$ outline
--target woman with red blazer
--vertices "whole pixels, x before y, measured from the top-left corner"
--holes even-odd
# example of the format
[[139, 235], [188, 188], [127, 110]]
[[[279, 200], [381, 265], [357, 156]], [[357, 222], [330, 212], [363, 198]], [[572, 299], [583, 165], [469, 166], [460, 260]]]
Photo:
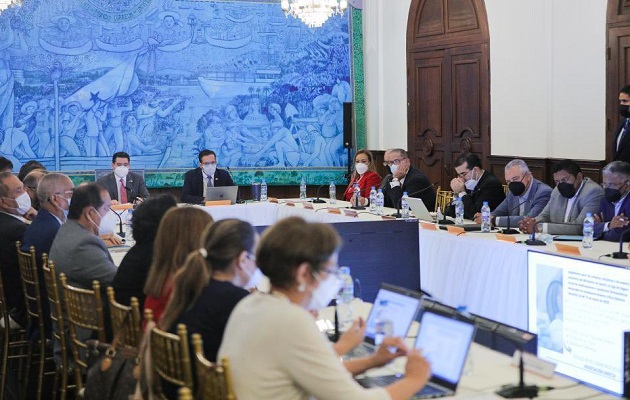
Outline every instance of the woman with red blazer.
[[357, 151], [354, 158], [355, 166], [350, 182], [344, 193], [344, 200], [349, 201], [355, 204], [354, 194], [353, 193], [355, 184], [358, 183], [360, 190], [359, 205], [367, 205], [370, 191], [373, 185], [377, 190], [381, 183], [381, 178], [376, 172], [371, 151], [363, 149]]

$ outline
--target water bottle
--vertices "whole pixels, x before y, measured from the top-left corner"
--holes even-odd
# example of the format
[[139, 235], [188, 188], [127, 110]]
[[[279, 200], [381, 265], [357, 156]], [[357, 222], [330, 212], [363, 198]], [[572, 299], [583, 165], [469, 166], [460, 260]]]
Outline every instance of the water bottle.
[[132, 224], [133, 214], [133, 209], [131, 208], [126, 211], [127, 212], [125, 220], [125, 239], [126, 243], [132, 242], [134, 241], [133, 234]]
[[359, 198], [360, 196], [360, 188], [358, 183], [355, 183], [353, 191], [354, 202], [353, 202], [352, 206], [360, 206]]
[[329, 190], [329, 194], [330, 204], [336, 204], [336, 187], [334, 181], [331, 181], [330, 183]]
[[441, 210], [440, 206], [438, 206], [436, 213], [436, 223], [440, 223], [444, 218], [444, 216]]
[[266, 181], [263, 177], [261, 184], [260, 200], [261, 202], [265, 202], [268, 201], [268, 190]]
[[353, 316], [352, 304], [351, 304], [354, 298], [354, 281], [351, 275], [349, 267], [345, 266], [339, 268], [339, 278], [342, 283], [342, 285], [337, 297], [337, 310], [339, 318], [340, 328], [345, 331], [351, 325]]
[[370, 212], [372, 213], [376, 213], [377, 207], [377, 192], [374, 186], [371, 187], [370, 196]]
[[388, 300], [380, 300], [379, 305], [380, 309], [375, 321], [375, 335], [374, 339], [376, 345], [380, 345], [385, 337], [392, 337], [394, 333], [393, 324], [392, 320], [388, 316], [388, 309], [387, 311], [388, 304]]
[[587, 213], [583, 223], [583, 232], [582, 247], [587, 249], [592, 248], [593, 244], [594, 224], [594, 219], [592, 213]]
[[401, 199], [401, 217], [404, 219], [408, 219], [410, 216], [410, 211], [409, 207], [408, 198], [409, 198], [407, 192], [403, 192], [403, 195]]
[[382, 216], [383, 214], [384, 200], [384, 196], [382, 192], [382, 189], [378, 189], [378, 191], [376, 197], [376, 206], [377, 204], [376, 210], [376, 214]]
[[455, 207], [455, 213], [456, 217], [455, 222], [458, 226], [459, 225], [463, 224], [464, 220], [464, 209], [463, 202], [459, 196], [456, 196], [454, 201]]
[[490, 232], [491, 230], [491, 221], [490, 208], [488, 204], [488, 202], [484, 201], [481, 210], [481, 232]]
[[299, 198], [302, 199], [306, 199], [306, 182], [304, 177], [302, 177], [300, 184], [300, 193]]

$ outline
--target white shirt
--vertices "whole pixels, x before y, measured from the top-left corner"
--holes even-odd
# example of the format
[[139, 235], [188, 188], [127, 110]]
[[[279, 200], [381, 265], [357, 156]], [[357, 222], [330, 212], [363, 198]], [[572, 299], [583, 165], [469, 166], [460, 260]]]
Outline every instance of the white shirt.
[[584, 185], [584, 180], [583, 180], [580, 186], [577, 190], [575, 194], [572, 198], [568, 199], [566, 208], [565, 212], [564, 221], [565, 223], [569, 221], [570, 219], [570, 215], [573, 208], [574, 204], [578, 197], [581, 190]]
[[391, 399], [385, 388], [365, 389], [358, 384], [340, 361], [328, 339], [318, 330], [313, 317], [307, 311], [283, 298], [268, 294], [257, 292], [240, 301], [232, 313], [225, 330], [218, 357], [229, 357], [236, 396], [240, 400], [304, 400], [312, 396], [320, 400], [364, 400]]

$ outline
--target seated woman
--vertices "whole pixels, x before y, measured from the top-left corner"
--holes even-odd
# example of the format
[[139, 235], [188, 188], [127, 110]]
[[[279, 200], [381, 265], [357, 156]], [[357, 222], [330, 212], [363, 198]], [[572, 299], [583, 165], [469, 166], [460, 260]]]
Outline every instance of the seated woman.
[[169, 209], [177, 206], [176, 199], [170, 195], [162, 195], [157, 197], [151, 197], [137, 206], [132, 219], [132, 229], [134, 234], [135, 244], [127, 253], [122, 260], [112, 283], [117, 301], [122, 304], [129, 305], [131, 297], [137, 297], [141, 309], [143, 311], [145, 296], [143, 291], [152, 261], [154, 243], [161, 219]]
[[146, 297], [144, 307], [153, 310], [154, 321], [158, 323], [170, 297], [173, 285], [173, 279], [175, 272], [183, 266], [187, 256], [194, 250], [198, 250], [200, 237], [209, 224], [213, 222], [212, 217], [205, 211], [199, 208], [191, 207], [179, 207], [170, 210], [166, 213], [159, 225], [154, 245], [153, 258], [144, 289]]
[[[266, 230], [258, 246], [257, 261], [263, 273], [270, 279], [271, 294], [257, 292], [243, 299], [234, 309], [226, 327], [218, 357], [228, 357], [231, 365], [235, 392], [238, 400], [261, 399], [301, 400], [313, 395], [320, 400], [387, 399], [408, 399], [424, 386], [430, 375], [429, 365], [417, 350], [407, 351], [402, 338], [386, 338], [381, 346], [371, 357], [347, 361], [342, 365], [330, 342], [318, 329], [310, 312], [325, 307], [338, 291], [340, 284], [336, 275], [338, 252], [341, 241], [335, 230], [327, 224], [308, 223], [298, 217], [283, 219]], [[363, 389], [351, 376], [385, 364], [404, 354], [408, 357], [405, 377], [384, 388]], [[388, 347], [397, 349], [391, 353]]]
[[367, 205], [371, 188], [374, 187], [378, 189], [381, 183], [381, 178], [376, 171], [371, 151], [362, 149], [357, 151], [354, 158], [355, 166], [354, 172], [352, 173], [350, 182], [344, 193], [343, 200], [350, 201], [353, 205], [355, 204], [354, 193], [354, 186], [358, 183], [360, 191], [359, 205]]

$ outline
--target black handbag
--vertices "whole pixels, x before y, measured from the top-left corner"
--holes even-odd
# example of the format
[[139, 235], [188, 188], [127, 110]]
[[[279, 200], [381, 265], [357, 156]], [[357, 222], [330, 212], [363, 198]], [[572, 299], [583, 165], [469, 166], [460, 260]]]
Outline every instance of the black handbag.
[[[118, 345], [119, 339], [116, 335], [111, 345], [95, 341], [88, 341], [88, 370], [84, 395], [84, 400], [98, 400], [127, 399], [134, 393], [139, 374], [138, 349]], [[130, 319], [125, 317], [123, 325]]]

